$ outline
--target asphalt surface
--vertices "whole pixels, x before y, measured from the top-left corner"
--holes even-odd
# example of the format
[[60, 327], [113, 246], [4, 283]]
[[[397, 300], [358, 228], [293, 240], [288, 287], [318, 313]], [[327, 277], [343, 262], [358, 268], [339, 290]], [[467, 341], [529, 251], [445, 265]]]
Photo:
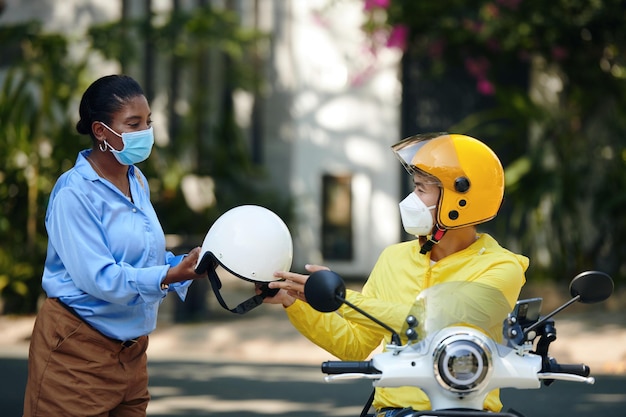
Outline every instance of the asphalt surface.
[[[319, 363], [334, 358], [298, 334], [291, 326], [279, 306], [262, 306], [245, 316], [238, 316], [214, 312], [209, 319], [197, 323], [173, 324], [165, 320], [151, 336], [148, 354], [152, 400], [148, 408], [148, 415], [161, 417], [190, 416], [226, 416], [249, 417], [272, 416], [325, 417], [358, 416], [371, 390], [368, 381], [324, 382]], [[587, 362], [596, 378], [596, 385], [559, 381], [550, 386], [535, 390], [503, 390], [502, 398], [506, 408], [513, 408], [527, 417], [562, 416], [573, 417], [584, 416], [623, 417], [626, 413], [626, 327], [613, 315], [594, 315], [594, 320], [577, 313], [557, 321], [558, 339], [552, 346], [552, 354], [563, 363]], [[26, 380], [28, 341], [34, 317], [0, 317], [0, 417], [21, 416], [23, 391]]]

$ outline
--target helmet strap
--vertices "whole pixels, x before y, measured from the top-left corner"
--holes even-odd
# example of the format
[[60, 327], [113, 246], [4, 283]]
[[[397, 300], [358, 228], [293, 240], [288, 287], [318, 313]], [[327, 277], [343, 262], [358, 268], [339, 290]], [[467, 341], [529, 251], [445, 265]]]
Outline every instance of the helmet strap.
[[222, 285], [215, 269], [208, 269], [208, 276], [212, 289], [220, 305], [225, 309], [236, 314], [244, 314], [262, 304], [265, 297], [277, 295], [276, 294], [280, 289], [269, 289], [267, 282], [260, 286], [261, 293], [253, 296], [239, 304], [234, 308], [229, 307], [221, 295], [220, 290]]
[[445, 234], [447, 229], [442, 228], [438, 224], [434, 226], [435, 231], [432, 233], [430, 238], [421, 246], [420, 254], [425, 254], [431, 251], [435, 244], [438, 244]]

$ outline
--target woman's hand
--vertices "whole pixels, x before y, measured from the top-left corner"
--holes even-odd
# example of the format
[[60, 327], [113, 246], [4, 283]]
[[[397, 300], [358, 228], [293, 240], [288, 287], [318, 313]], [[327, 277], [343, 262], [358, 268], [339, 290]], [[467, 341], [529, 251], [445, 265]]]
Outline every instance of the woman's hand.
[[[273, 281], [268, 284], [269, 289], [279, 289], [280, 291], [273, 297], [268, 297], [264, 299], [264, 303], [277, 304], [281, 304], [285, 307], [288, 307], [294, 303], [296, 299], [306, 302], [306, 298], [304, 292], [304, 287], [310, 275], [306, 275], [285, 271], [279, 271], [274, 273], [274, 277], [282, 279], [279, 281]], [[306, 264], [305, 269], [311, 273], [323, 270], [329, 270], [329, 268], [324, 266]]]
[[198, 274], [194, 271], [197, 264], [201, 248], [197, 247], [193, 249], [175, 266], [170, 267], [165, 278], [162, 282], [162, 284], [170, 284], [172, 283], [195, 279], [206, 278], [206, 274]]

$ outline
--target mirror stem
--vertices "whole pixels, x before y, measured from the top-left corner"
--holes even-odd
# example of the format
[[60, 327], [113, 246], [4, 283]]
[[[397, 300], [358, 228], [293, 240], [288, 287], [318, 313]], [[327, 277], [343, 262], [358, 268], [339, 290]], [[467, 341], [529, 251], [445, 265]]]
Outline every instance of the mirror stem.
[[528, 327], [523, 330], [524, 336], [527, 336], [529, 332], [530, 332], [546, 322], [548, 320], [555, 315], [575, 302], [580, 301], [580, 295], [577, 295], [566, 303], [547, 315], [543, 317], [538, 321], [532, 325]]
[[338, 301], [340, 301], [361, 314], [367, 318], [374, 322], [391, 333], [391, 343], [397, 346], [401, 346], [401, 341], [400, 336], [396, 333], [394, 329], [364, 311], [337, 294], [335, 296]]

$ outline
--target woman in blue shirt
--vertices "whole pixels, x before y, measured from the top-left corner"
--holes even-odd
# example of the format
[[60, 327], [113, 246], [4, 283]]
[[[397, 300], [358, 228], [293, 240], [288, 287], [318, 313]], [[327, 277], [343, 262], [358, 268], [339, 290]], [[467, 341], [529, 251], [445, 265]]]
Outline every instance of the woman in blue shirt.
[[74, 167], [60, 176], [51, 194], [45, 220], [49, 240], [42, 284], [47, 297], [40, 310], [34, 326], [29, 353], [28, 380], [25, 393], [24, 416], [145, 416], [149, 399], [146, 352], [149, 334], [156, 328], [158, 307], [168, 292], [174, 291], [184, 300], [191, 280], [205, 277], [194, 272], [200, 248], [194, 248], [188, 255], [176, 256], [166, 250], [164, 233], [150, 200], [148, 180], [134, 164], [144, 161], [150, 154], [154, 142], [149, 104], [139, 84], [129, 76], [111, 75], [96, 80], [85, 92], [80, 103], [77, 131], [92, 138], [92, 148], [80, 152]]

